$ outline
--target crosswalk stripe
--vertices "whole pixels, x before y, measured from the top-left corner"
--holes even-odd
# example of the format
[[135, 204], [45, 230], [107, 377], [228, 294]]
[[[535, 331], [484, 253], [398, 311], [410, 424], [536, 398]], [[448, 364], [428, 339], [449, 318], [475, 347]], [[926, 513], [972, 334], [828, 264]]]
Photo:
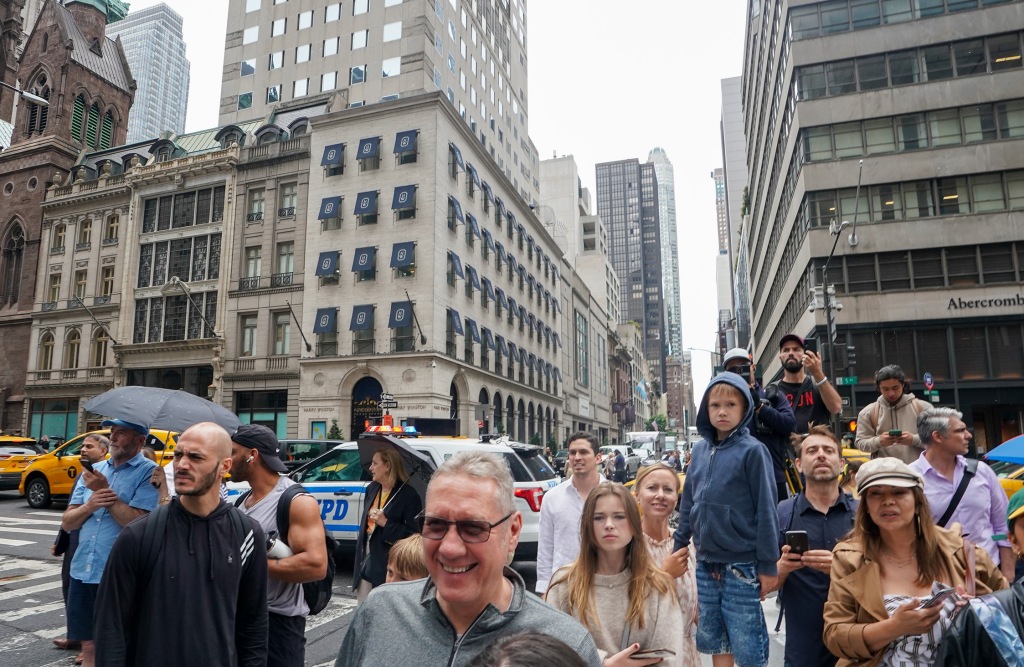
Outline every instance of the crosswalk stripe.
[[6, 526], [0, 525], [0, 532], [25, 534], [30, 535], [45, 535], [55, 537], [56, 531], [49, 529], [36, 529], [20, 527]]
[[46, 571], [52, 573], [59, 573], [62, 568], [61, 564], [57, 563], [11, 556], [6, 556], [0, 555], [0, 567], [5, 571], [12, 569], [24, 569]]
[[0, 538], [0, 545], [11, 546], [23, 546], [32, 544], [36, 544], [34, 541], [14, 540], [10, 539]]
[[25, 513], [29, 515], [60, 517], [63, 513], [59, 511], [30, 511]]
[[0, 614], [0, 622], [7, 622], [20, 620], [29, 616], [40, 614], [46, 614], [55, 611], [62, 611], [65, 605], [62, 601], [36, 606], [26, 607]]
[[352, 598], [333, 596], [327, 607], [318, 614], [307, 618], [306, 627], [307, 632], [315, 628], [335, 620], [344, 616], [357, 606], [356, 600]]
[[43, 570], [39, 570], [26, 574], [17, 574], [4, 576], [0, 576], [0, 584], [7, 585], [14, 583], [19, 583], [30, 580], [50, 577], [54, 576], [54, 572]]
[[[26, 596], [35, 593], [62, 587], [62, 582], [58, 580], [54, 582], [50, 582], [29, 587], [0, 592], [0, 600], [4, 600], [13, 598]], [[2, 645], [0, 645], [0, 654], [2, 654]]]
[[14, 524], [47, 525], [59, 526], [63, 523], [59, 518], [52, 520], [46, 520], [28, 519], [17, 517], [0, 517], [0, 523]]

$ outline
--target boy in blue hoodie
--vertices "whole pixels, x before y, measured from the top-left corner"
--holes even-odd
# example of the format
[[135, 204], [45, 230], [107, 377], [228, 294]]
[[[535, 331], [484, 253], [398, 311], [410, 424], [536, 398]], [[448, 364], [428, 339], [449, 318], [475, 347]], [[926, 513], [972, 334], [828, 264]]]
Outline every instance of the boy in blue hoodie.
[[739, 375], [725, 372], [712, 379], [702, 399], [695, 426], [704, 439], [694, 447], [679, 507], [679, 523], [674, 535], [674, 550], [687, 546], [692, 538], [696, 549], [699, 623], [695, 639], [699, 652], [712, 655], [714, 667], [763, 667], [768, 663], [768, 636], [761, 603], [765, 592], [774, 589], [777, 581], [778, 527], [772, 462], [763, 445], [747, 431], [754, 412], [748, 387]]

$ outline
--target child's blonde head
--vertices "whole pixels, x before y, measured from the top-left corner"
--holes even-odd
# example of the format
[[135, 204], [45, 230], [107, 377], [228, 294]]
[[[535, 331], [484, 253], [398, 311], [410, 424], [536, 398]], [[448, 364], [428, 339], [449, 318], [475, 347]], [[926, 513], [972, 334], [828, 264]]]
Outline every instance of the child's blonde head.
[[740, 399], [743, 403], [744, 409], [749, 398], [749, 394], [741, 391], [729, 382], [718, 382], [711, 386], [706, 395], [705, 400], [724, 398], [730, 397]]
[[422, 537], [417, 533], [400, 540], [393, 545], [389, 552], [386, 582], [406, 581], [424, 578], [428, 576], [424, 561]]

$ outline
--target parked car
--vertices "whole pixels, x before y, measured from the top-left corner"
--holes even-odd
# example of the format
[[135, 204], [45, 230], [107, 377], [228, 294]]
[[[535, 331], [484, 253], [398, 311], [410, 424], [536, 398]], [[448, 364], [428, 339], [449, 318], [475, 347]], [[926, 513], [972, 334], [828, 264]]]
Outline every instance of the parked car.
[[[70, 496], [75, 481], [80, 472], [80, 449], [86, 436], [92, 434], [110, 435], [109, 428], [77, 435], [51, 452], [32, 458], [21, 473], [18, 488], [19, 492], [25, 495], [30, 506], [36, 509], [48, 508], [56, 498], [65, 499]], [[164, 465], [171, 461], [176, 441], [177, 433], [160, 430], [151, 430], [146, 442], [157, 454], [159, 464]]]
[[15, 436], [0, 436], [0, 491], [17, 490], [20, 483], [22, 472], [34, 458], [46, 452], [45, 448], [38, 444], [35, 439]]
[[[403, 438], [410, 447], [428, 456], [438, 466], [457, 452], [468, 450], [492, 452], [503, 456], [511, 469], [515, 485], [516, 507], [523, 515], [523, 527], [516, 553], [517, 560], [535, 560], [538, 540], [540, 509], [544, 493], [558, 484], [560, 479], [545, 459], [541, 447], [505, 440], [486, 442], [476, 439], [456, 437]], [[317, 499], [325, 525], [343, 549], [354, 549], [365, 500], [365, 491], [371, 475], [361, 466], [356, 442], [344, 442], [336, 445], [328, 452], [289, 473], [289, 477], [299, 483]], [[228, 482], [229, 501], [248, 489], [248, 484]]]
[[1024, 487], [1024, 465], [1009, 462], [984, 459], [999, 479], [1002, 486], [1009, 498], [1019, 490]]
[[640, 451], [628, 446], [621, 445], [600, 447], [600, 451], [602, 458], [602, 464], [605, 464], [609, 458], [614, 457], [615, 450], [620, 451], [624, 456], [626, 460], [627, 479], [634, 479], [641, 464], [642, 458]]
[[561, 449], [556, 452], [553, 458], [555, 471], [560, 475], [564, 475], [566, 469], [566, 465], [568, 461], [569, 453], [568, 449]]
[[335, 446], [345, 441], [341, 440], [310, 439], [287, 439], [279, 441], [286, 456], [282, 460], [290, 472], [329, 451]]

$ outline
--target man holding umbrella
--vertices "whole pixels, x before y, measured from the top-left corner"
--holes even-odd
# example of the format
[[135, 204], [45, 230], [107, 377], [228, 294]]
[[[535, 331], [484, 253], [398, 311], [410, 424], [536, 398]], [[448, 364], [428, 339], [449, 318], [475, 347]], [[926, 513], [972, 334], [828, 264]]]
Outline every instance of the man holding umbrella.
[[79, 545], [72, 560], [67, 603], [68, 640], [82, 642], [83, 664], [92, 667], [95, 659], [95, 645], [93, 639], [93, 610], [101, 578], [114, 541], [124, 526], [139, 517], [147, 514], [157, 506], [159, 492], [149, 482], [156, 464], [140, 453], [149, 432], [148, 427], [120, 419], [102, 421], [101, 426], [110, 428], [109, 445], [110, 459], [96, 463], [91, 471], [84, 468], [80, 482], [75, 487], [62, 519], [62, 528], [67, 531], [80, 530]]

